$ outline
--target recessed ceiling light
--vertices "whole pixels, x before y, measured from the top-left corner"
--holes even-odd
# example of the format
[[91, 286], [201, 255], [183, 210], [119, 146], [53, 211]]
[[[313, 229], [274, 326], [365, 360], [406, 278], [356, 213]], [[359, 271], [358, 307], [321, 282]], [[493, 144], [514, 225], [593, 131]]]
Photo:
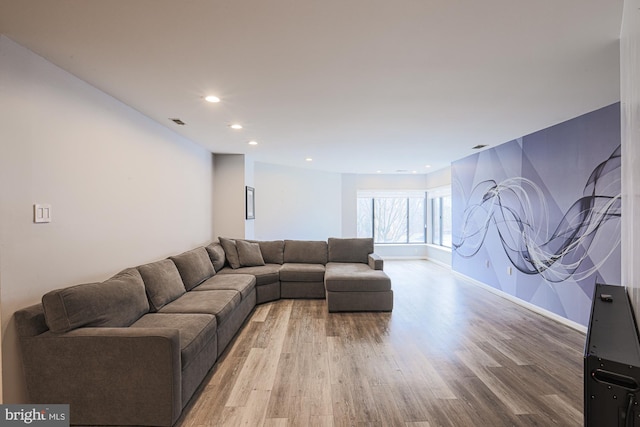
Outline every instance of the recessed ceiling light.
[[233, 123], [235, 124], [231, 124], [230, 127], [231, 128], [235, 130], [239, 130], [243, 128], [242, 125], [241, 125], [237, 123]]
[[178, 118], [171, 118], [169, 119], [175, 123], [175, 124], [183, 126], [185, 125], [185, 122]]
[[487, 145], [485, 144], [481, 144], [477, 145], [473, 147], [471, 148], [475, 150], [481, 149], [487, 147]]
[[210, 95], [208, 96], [206, 96], [205, 99], [206, 101], [212, 103], [216, 103], [220, 102], [220, 98], [216, 96]]
[[314, 161], [313, 160], [311, 157], [307, 157], [306, 159], [305, 157], [305, 161], [310, 162]]
[[254, 140], [252, 140], [248, 142], [248, 144], [253, 146], [258, 145], [258, 142]]
[[383, 172], [381, 170], [377, 170], [377, 171], [375, 172], [379, 174]]
[[429, 164], [425, 165], [425, 168], [431, 168], [431, 166], [432, 165]]
[[416, 170], [412, 170], [411, 174], [412, 173], [413, 174], [417, 174], [417, 171]]

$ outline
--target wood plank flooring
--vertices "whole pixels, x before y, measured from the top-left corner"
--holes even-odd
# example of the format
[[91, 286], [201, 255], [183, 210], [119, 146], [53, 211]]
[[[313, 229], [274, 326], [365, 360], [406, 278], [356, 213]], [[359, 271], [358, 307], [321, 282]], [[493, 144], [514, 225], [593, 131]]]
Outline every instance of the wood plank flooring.
[[582, 357], [585, 335], [532, 312], [453, 276], [449, 270], [428, 261], [411, 261], [385, 261], [385, 271], [392, 277], [395, 305], [393, 313], [327, 313], [325, 300], [283, 300], [259, 306], [205, 380], [177, 423], [182, 427], [211, 426], [429, 426], [582, 426]]

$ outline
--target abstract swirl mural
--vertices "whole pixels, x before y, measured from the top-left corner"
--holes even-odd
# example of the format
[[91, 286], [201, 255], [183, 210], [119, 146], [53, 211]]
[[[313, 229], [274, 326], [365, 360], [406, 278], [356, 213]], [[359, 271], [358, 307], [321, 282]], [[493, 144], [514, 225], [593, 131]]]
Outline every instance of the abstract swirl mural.
[[[581, 197], [574, 202], [557, 225], [550, 224], [544, 193], [533, 181], [523, 177], [508, 178], [498, 183], [493, 180], [483, 181], [474, 187], [463, 213], [462, 229], [452, 247], [460, 257], [473, 257], [484, 243], [489, 228], [493, 226], [497, 231], [503, 248], [512, 264], [521, 272], [527, 274], [539, 274], [548, 282], [561, 282], [573, 276], [587, 258], [590, 249], [603, 225], [609, 221], [616, 221], [618, 225], [621, 214], [620, 172], [622, 147], [618, 146], [610, 156], [593, 170], [586, 183]], [[606, 239], [609, 249], [606, 257], [580, 271], [579, 276], [572, 277], [578, 280], [593, 275], [620, 243], [620, 234], [614, 240]]]
[[454, 271], [496, 289], [583, 325], [588, 323], [595, 282], [621, 285], [621, 170], [620, 105], [616, 103], [556, 125], [476, 153], [452, 163], [452, 267]]

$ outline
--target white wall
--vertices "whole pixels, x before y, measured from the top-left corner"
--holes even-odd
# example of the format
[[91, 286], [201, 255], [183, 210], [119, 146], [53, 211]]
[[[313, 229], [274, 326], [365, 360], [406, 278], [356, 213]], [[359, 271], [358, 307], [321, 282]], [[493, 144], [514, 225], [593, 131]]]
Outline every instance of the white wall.
[[342, 236], [341, 225], [342, 218], [341, 213], [341, 174], [255, 162], [254, 177], [255, 181], [256, 201], [255, 238], [259, 240], [291, 239], [312, 240], [325, 240], [329, 237], [338, 237]]
[[623, 208], [622, 219], [622, 279], [623, 285], [628, 286], [636, 314], [636, 319], [640, 319], [640, 265], [638, 261], [640, 257], [640, 76], [640, 0], [625, 0], [624, 5], [621, 35], [621, 108], [622, 130], [622, 204]]
[[245, 204], [245, 156], [240, 154], [214, 154], [214, 199], [213, 224], [214, 236], [219, 237], [242, 238], [253, 236], [246, 235]]
[[[255, 190], [255, 163], [252, 157], [244, 154], [244, 182], [245, 186], [253, 187]], [[244, 224], [245, 226], [245, 238], [250, 239], [255, 239], [255, 220], [245, 220]], [[243, 201], [243, 206], [244, 218], [246, 218], [246, 189], [245, 191]]]
[[342, 174], [342, 181], [341, 195], [342, 199], [342, 218], [341, 222], [342, 226], [342, 237], [348, 237], [350, 238], [357, 237], [357, 206], [358, 174]]
[[388, 174], [361, 174], [356, 176], [356, 182], [357, 190], [394, 190], [398, 189], [407, 190], [423, 190], [427, 189], [427, 175], [423, 174], [398, 174], [394, 175]]
[[451, 166], [427, 174], [426, 179], [427, 185], [427, 189], [431, 189], [446, 186], [451, 185]]
[[[18, 309], [39, 302], [42, 295], [52, 289], [85, 282], [104, 280], [124, 268], [160, 259], [208, 242], [212, 237], [212, 161], [210, 153], [4, 37], [0, 36], [0, 288], [4, 403], [26, 402], [13, 314]], [[53, 222], [49, 224], [33, 224], [32, 205], [37, 202], [50, 203], [53, 209]]]

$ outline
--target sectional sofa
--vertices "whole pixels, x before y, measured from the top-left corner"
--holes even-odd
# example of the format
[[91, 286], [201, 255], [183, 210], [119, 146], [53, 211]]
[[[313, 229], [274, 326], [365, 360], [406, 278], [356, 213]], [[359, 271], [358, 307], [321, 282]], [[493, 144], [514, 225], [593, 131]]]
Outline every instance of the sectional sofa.
[[384, 273], [382, 259], [373, 253], [372, 239], [330, 239], [326, 241], [254, 241], [220, 238], [218, 242], [155, 262], [124, 270], [104, 282], [78, 285], [52, 291], [42, 297], [42, 303], [15, 312], [15, 319], [21, 346], [26, 383], [31, 403], [53, 404], [58, 403], [70, 404], [71, 423], [86, 425], [136, 425], [169, 426], [174, 424], [206, 375], [237, 333], [256, 305], [282, 298], [327, 298], [328, 311], [392, 311], [393, 294], [389, 277]]

